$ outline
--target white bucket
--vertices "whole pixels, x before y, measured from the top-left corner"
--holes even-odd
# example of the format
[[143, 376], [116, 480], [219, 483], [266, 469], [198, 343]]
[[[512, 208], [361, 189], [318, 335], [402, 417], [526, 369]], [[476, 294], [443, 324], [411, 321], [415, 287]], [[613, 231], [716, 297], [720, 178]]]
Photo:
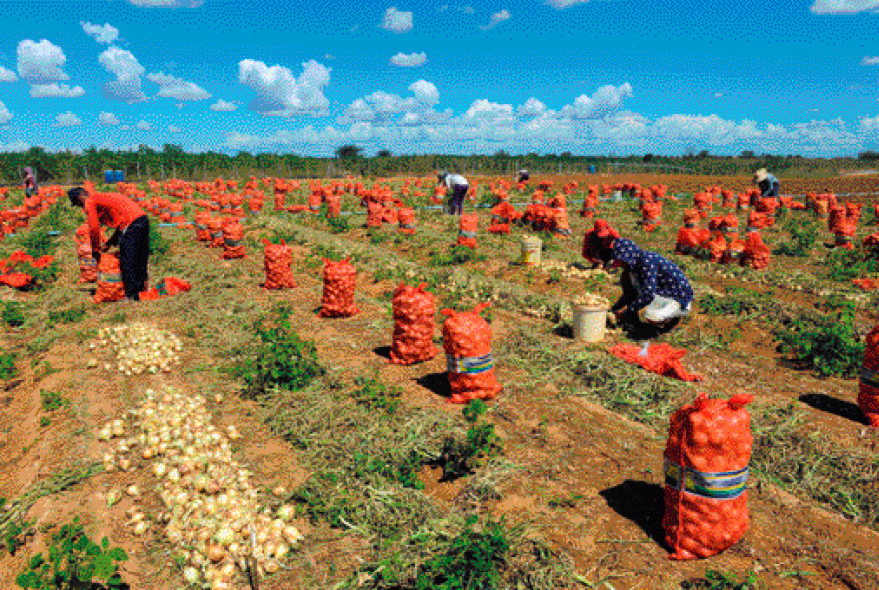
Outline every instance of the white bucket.
[[601, 307], [589, 307], [572, 304], [573, 314], [573, 331], [574, 339], [583, 341], [587, 343], [593, 343], [600, 342], [605, 337], [607, 308]]
[[618, 202], [622, 201], [622, 191], [618, 190], [614, 190], [612, 194], [612, 201], [614, 202]]
[[523, 238], [521, 244], [521, 261], [524, 266], [540, 266], [541, 262], [542, 244], [542, 240], [538, 238]]

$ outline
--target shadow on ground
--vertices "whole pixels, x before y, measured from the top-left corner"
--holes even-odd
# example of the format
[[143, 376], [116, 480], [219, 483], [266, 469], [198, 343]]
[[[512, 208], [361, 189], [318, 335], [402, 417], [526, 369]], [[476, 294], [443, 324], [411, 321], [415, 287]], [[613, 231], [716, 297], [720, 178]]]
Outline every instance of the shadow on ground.
[[663, 489], [660, 485], [641, 481], [626, 480], [618, 485], [599, 492], [609, 507], [620, 515], [636, 524], [655, 542], [665, 548], [662, 520], [665, 507]]
[[868, 425], [870, 424], [860, 407], [853, 403], [824, 394], [811, 393], [799, 396], [799, 401], [815, 409], [835, 415], [859, 424]]

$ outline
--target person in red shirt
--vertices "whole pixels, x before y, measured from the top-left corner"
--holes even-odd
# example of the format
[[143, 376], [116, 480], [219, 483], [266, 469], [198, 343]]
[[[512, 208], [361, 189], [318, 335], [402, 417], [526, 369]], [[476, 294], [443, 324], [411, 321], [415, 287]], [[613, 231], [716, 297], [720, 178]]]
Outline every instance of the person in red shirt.
[[30, 167], [24, 167], [24, 177], [25, 193], [27, 197], [31, 197], [34, 194], [38, 192], [38, 186], [36, 181], [36, 177], [32, 168]]
[[[89, 193], [80, 186], [67, 191], [72, 205], [85, 209], [94, 259], [99, 262], [101, 253], [118, 244], [120, 253], [119, 257], [120, 273], [126, 296], [129, 300], [139, 300], [139, 294], [145, 290], [148, 277], [149, 239], [149, 221], [147, 215], [134, 201], [119, 193]], [[102, 248], [100, 242], [100, 224], [114, 228], [115, 232]]]

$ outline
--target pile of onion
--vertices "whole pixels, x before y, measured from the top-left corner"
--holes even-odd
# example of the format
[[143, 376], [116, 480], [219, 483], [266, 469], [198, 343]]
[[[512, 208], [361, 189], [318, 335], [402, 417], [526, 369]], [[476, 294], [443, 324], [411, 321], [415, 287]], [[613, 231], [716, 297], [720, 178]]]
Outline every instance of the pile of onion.
[[[188, 583], [201, 585], [212, 590], [229, 590], [236, 570], [246, 571], [250, 558], [261, 576], [278, 570], [282, 559], [302, 537], [296, 527], [289, 523], [293, 515], [293, 508], [284, 504], [274, 514], [258, 502], [258, 491], [250, 482], [251, 474], [233, 459], [229, 440], [241, 437], [233, 425], [223, 429], [213, 425], [202, 396], [182, 393], [167, 386], [162, 392], [147, 389], [145, 403], [131, 413], [138, 417], [139, 434], [132, 439], [140, 447], [140, 456], [145, 460], [153, 460], [152, 471], [160, 482], [158, 490], [165, 509], [157, 516], [169, 541], [178, 547], [179, 554], [186, 563], [183, 574]], [[129, 515], [138, 535], [144, 530], [143, 517], [136, 513]], [[129, 495], [136, 495], [140, 490], [129, 490]]]
[[[98, 335], [98, 341], [90, 343], [90, 349], [110, 347], [115, 360], [117, 369], [127, 376], [136, 375], [146, 372], [154, 374], [160, 371], [170, 372], [172, 366], [180, 362], [179, 353], [182, 347], [180, 339], [172, 333], [144, 323], [132, 323], [132, 324], [100, 328]], [[112, 369], [112, 364], [107, 364], [105, 368]]]

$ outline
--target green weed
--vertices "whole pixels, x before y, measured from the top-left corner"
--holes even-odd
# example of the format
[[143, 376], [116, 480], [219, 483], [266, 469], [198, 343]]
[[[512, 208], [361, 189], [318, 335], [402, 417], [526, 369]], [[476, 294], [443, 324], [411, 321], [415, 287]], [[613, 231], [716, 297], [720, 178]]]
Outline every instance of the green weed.
[[783, 226], [790, 236], [790, 241], [782, 242], [773, 252], [774, 254], [798, 257], [807, 257], [811, 255], [811, 250], [819, 236], [819, 229], [815, 222], [796, 219], [792, 219]]
[[170, 248], [170, 243], [161, 233], [156, 223], [150, 223], [149, 228], [149, 247], [151, 259], [156, 262], [161, 262], [167, 259]]
[[688, 590], [758, 590], [764, 586], [758, 581], [754, 572], [749, 572], [746, 577], [741, 579], [736, 575], [709, 569], [707, 570], [704, 578], [685, 581], [681, 584], [681, 588]]
[[66, 399], [59, 393], [45, 390], [41, 390], [40, 393], [42, 407], [44, 412], [50, 412], [67, 406], [70, 404], [70, 400]]
[[73, 323], [81, 321], [87, 314], [88, 309], [85, 304], [57, 311], [50, 311], [48, 315], [48, 321], [53, 324], [56, 323]]
[[486, 257], [475, 250], [467, 247], [455, 244], [448, 249], [441, 250], [433, 249], [428, 252], [429, 266], [450, 266], [472, 262], [484, 261]]
[[5, 302], [0, 312], [0, 316], [6, 325], [10, 327], [20, 327], [25, 323], [26, 319], [24, 312], [24, 307], [21, 303], [15, 302]]
[[470, 401], [462, 411], [463, 417], [470, 424], [464, 441], [450, 437], [446, 439], [441, 455], [437, 462], [443, 469], [443, 477], [447, 479], [459, 478], [471, 474], [484, 461], [498, 455], [503, 452], [502, 442], [496, 434], [493, 425], [478, 420], [486, 411], [485, 403], [479, 399]]
[[865, 345], [854, 324], [855, 317], [853, 305], [830, 310], [824, 318], [796, 320], [785, 329], [780, 329], [775, 333], [781, 342], [780, 351], [805, 367], [812, 369], [820, 376], [836, 375], [848, 378], [856, 378], [862, 363]]
[[52, 590], [73, 590], [93, 587], [94, 583], [103, 584], [107, 590], [118, 590], [122, 588], [123, 583], [118, 572], [118, 562], [127, 561], [128, 557], [124, 550], [118, 547], [111, 548], [108, 540], [105, 536], [99, 545], [93, 542], [86, 534], [77, 517], [73, 523], [63, 526], [60, 532], [53, 535], [52, 543], [48, 546], [48, 559], [39, 553], [30, 559], [27, 566], [16, 579], [18, 586], [25, 589]]
[[399, 390], [393, 389], [389, 390], [384, 384], [376, 379], [366, 379], [358, 377], [354, 382], [359, 388], [352, 393], [353, 398], [357, 403], [374, 410], [380, 410], [390, 414], [394, 413], [399, 407], [401, 403], [400, 398], [401, 394]]
[[16, 360], [16, 356], [15, 353], [7, 351], [0, 351], [0, 379], [7, 380], [15, 376], [17, 372], [15, 364]]
[[868, 252], [859, 249], [847, 250], [836, 248], [828, 254], [826, 262], [827, 275], [831, 280], [842, 282], [849, 282], [853, 279], [863, 277], [875, 273], [879, 273], [879, 257], [873, 256]]

